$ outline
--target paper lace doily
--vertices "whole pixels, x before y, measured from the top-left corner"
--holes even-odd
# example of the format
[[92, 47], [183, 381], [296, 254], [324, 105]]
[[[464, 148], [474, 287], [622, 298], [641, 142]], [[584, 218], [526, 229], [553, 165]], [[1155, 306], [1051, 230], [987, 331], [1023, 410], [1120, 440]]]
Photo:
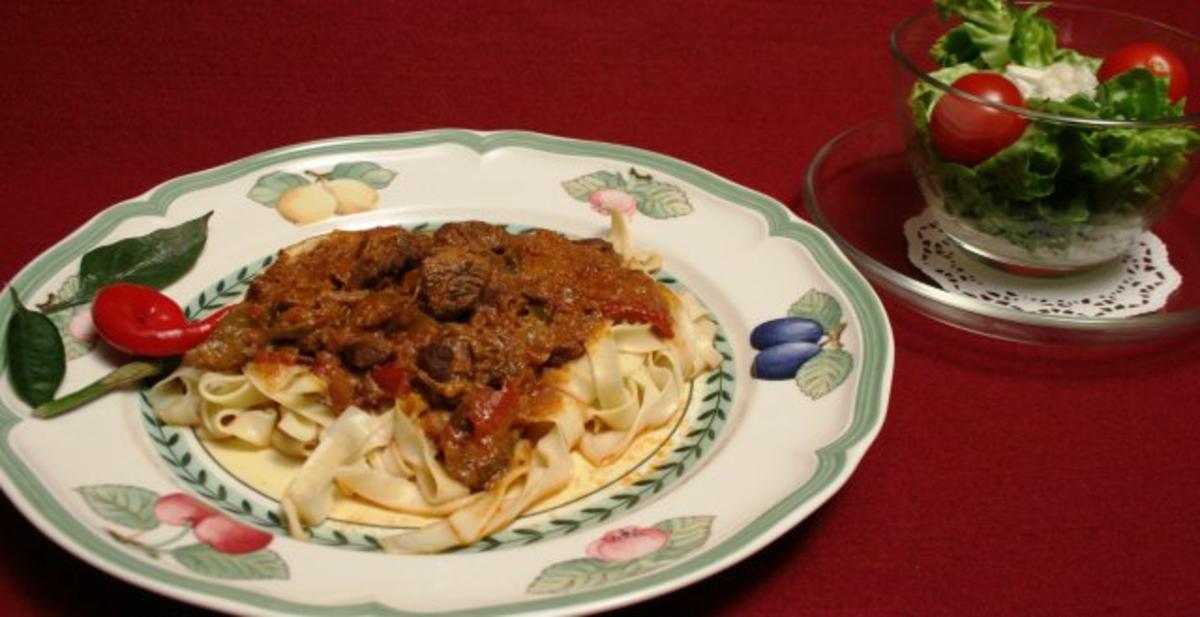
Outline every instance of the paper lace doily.
[[1085, 273], [1057, 278], [1037, 278], [1012, 275], [989, 266], [963, 251], [940, 228], [929, 209], [906, 222], [904, 227], [910, 261], [946, 290], [971, 298], [1001, 306], [1044, 315], [1117, 318], [1153, 312], [1162, 308], [1170, 295], [1182, 283], [1181, 275], [1169, 264], [1167, 246], [1152, 232], [1144, 233], [1136, 245], [1120, 260]]

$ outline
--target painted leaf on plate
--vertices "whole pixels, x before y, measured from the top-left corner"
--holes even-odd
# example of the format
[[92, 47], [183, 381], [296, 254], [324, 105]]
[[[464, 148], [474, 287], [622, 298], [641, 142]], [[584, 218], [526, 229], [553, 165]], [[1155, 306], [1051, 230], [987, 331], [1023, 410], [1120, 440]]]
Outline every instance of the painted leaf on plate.
[[274, 550], [261, 550], [244, 554], [227, 554], [219, 552], [205, 544], [194, 544], [173, 549], [169, 552], [175, 560], [193, 572], [210, 577], [227, 579], [284, 580], [290, 576], [287, 564]]
[[656, 568], [659, 564], [641, 559], [625, 563], [609, 563], [590, 558], [581, 558], [555, 564], [547, 568], [530, 585], [527, 590], [530, 594], [555, 594], [575, 590], [595, 588], [629, 578]]
[[105, 520], [123, 527], [140, 530], [152, 530], [160, 525], [154, 514], [154, 505], [159, 496], [157, 493], [141, 487], [113, 484], [80, 487], [76, 489], [92, 511]]
[[827, 333], [832, 331], [842, 322], [842, 310], [837, 300], [829, 294], [814, 289], [807, 292], [789, 308], [788, 315], [792, 317], [800, 317], [814, 320], [820, 324]]
[[373, 162], [365, 161], [356, 161], [358, 162], [339, 163], [330, 171], [327, 177], [331, 179], [351, 179], [358, 180], [377, 190], [385, 188], [390, 184], [397, 174], [397, 172], [386, 169]]
[[714, 516], [689, 516], [669, 519], [656, 523], [653, 527], [667, 532], [670, 536], [667, 545], [657, 552], [646, 557], [658, 563], [664, 563], [678, 559], [703, 545], [709, 537]]
[[593, 192], [604, 189], [613, 188], [625, 188], [625, 182], [620, 174], [606, 171], [599, 171], [562, 182], [562, 186], [570, 196], [579, 201], [587, 201]]
[[[714, 516], [690, 516], [663, 520], [651, 527], [667, 534], [667, 541], [659, 548], [652, 545], [648, 554], [634, 546], [629, 553], [625, 550], [592, 552], [596, 545], [608, 543], [610, 548], [630, 540], [632, 536], [622, 537], [619, 529], [615, 537], [610, 538], [611, 532], [591, 546], [588, 552], [608, 559], [588, 558], [574, 559], [554, 564], [546, 568], [528, 587], [527, 593], [543, 595], [594, 588], [625, 580], [656, 569], [681, 558], [702, 546], [709, 536]], [[639, 553], [644, 555], [633, 559], [628, 558]]]
[[693, 207], [683, 190], [673, 185], [651, 180], [649, 181], [640, 181], [629, 189], [638, 200], [638, 210], [644, 215], [657, 219], [666, 219], [685, 215], [693, 212]]
[[824, 349], [803, 365], [797, 373], [796, 380], [800, 390], [814, 400], [818, 399], [826, 395], [846, 380], [853, 368], [853, 357], [843, 349]]
[[280, 197], [288, 190], [295, 187], [310, 184], [309, 180], [297, 174], [277, 171], [260, 177], [247, 196], [252, 200], [268, 207], [275, 207]]

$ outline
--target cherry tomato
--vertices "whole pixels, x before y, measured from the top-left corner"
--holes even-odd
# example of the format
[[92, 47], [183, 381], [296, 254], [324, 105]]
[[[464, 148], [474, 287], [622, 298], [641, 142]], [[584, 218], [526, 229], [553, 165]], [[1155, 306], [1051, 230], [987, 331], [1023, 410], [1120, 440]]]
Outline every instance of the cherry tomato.
[[[971, 166], [984, 161], [1020, 139], [1028, 123], [1027, 119], [1016, 113], [987, 106], [947, 92], [935, 105], [930, 121], [930, 136], [937, 151], [947, 160]], [[1019, 107], [1024, 107], [1024, 99], [1014, 84], [1002, 75], [985, 71], [964, 76], [951, 84], [954, 88], [993, 102]]]
[[1113, 52], [1106, 57], [1097, 73], [1097, 78], [1102, 82], [1135, 68], [1145, 68], [1154, 74], [1168, 79], [1168, 97], [1172, 102], [1176, 102], [1187, 94], [1189, 87], [1189, 76], [1184, 62], [1176, 53], [1164, 46], [1154, 43], [1143, 42], [1124, 46]]

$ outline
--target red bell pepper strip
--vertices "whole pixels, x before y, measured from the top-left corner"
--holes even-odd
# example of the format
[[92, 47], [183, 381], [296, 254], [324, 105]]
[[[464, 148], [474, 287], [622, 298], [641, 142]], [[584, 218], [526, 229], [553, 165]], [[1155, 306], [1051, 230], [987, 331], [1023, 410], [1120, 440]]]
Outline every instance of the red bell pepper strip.
[[149, 287], [126, 283], [117, 283], [101, 289], [94, 298], [91, 311], [97, 333], [114, 348], [136, 356], [162, 357], [179, 355], [203, 342], [231, 307], [227, 307], [200, 321], [188, 323], [182, 310], [169, 297]]
[[411, 377], [405, 368], [397, 364], [391, 364], [378, 366], [370, 372], [371, 379], [386, 393], [394, 397], [399, 397], [411, 392]]
[[660, 309], [616, 302], [607, 302], [600, 305], [601, 314], [617, 322], [628, 322], [649, 324], [655, 334], [662, 338], [672, 338], [674, 333], [669, 313]]
[[464, 402], [467, 406], [466, 415], [471, 422], [476, 437], [493, 434], [506, 429], [510, 426], [515, 418], [514, 414], [518, 402], [519, 388], [516, 384], [510, 381], [505, 383], [500, 390], [493, 390], [489, 388], [481, 388], [468, 396]]

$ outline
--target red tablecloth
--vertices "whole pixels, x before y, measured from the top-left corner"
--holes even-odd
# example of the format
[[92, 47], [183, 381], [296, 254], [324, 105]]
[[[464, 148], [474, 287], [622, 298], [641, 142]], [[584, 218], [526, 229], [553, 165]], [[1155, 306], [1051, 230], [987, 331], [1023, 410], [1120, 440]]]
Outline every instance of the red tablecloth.
[[[0, 195], [5, 215], [0, 281], [103, 208], [170, 178], [274, 147], [324, 137], [450, 127], [529, 130], [633, 145], [682, 158], [798, 207], [804, 169], [819, 146], [845, 127], [893, 112], [887, 33], [899, 19], [929, 4], [924, 0], [792, 1], [747, 3], [639, 2], [533, 3], [79, 3], [29, 2], [6, 6], [0, 25], [0, 128], [4, 150]], [[756, 556], [706, 581], [628, 611], [637, 614], [682, 608], [706, 614], [1196, 614], [1200, 600], [1200, 407], [1200, 340], [1087, 353], [997, 342], [949, 329], [889, 301], [896, 339], [896, 370], [888, 417], [880, 437], [846, 487], [815, 515]], [[106, 608], [153, 613], [201, 612], [136, 589], [84, 565], [45, 539], [5, 501], [0, 500], [0, 614], [82, 615]], [[1193, 32], [1200, 31], [1200, 12], [1191, 0], [1107, 0], [1104, 5], [1138, 10]]]

